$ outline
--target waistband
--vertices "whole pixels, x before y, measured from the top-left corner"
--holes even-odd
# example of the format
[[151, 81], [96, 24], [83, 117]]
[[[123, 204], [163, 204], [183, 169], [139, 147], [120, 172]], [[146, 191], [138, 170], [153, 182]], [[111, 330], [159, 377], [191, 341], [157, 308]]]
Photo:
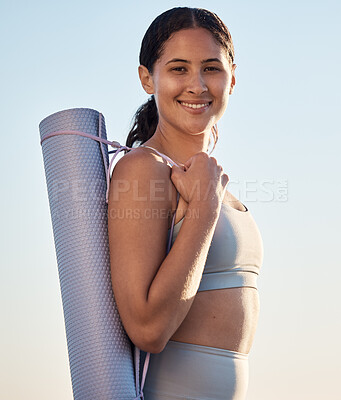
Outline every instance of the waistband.
[[197, 353], [199, 352], [219, 356], [227, 357], [235, 359], [248, 360], [248, 354], [225, 349], [188, 343], [169, 340], [166, 347], [171, 347], [175, 349], [183, 350], [188, 351], [192, 351]]

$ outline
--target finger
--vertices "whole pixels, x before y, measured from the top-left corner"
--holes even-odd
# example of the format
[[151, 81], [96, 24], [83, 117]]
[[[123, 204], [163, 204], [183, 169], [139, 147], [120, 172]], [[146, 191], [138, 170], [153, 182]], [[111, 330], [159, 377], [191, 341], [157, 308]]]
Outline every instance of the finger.
[[221, 182], [223, 186], [227, 186], [227, 185], [229, 181], [229, 177], [228, 175], [224, 173], [221, 177]]
[[174, 164], [172, 167], [172, 173], [184, 172], [183, 171], [183, 169], [179, 166]]
[[185, 170], [189, 169], [193, 162], [193, 156], [189, 158], [184, 164], [184, 166]]
[[171, 176], [175, 177], [177, 179], [185, 173], [185, 169], [181, 166], [182, 167], [175, 165], [173, 165], [171, 171]]

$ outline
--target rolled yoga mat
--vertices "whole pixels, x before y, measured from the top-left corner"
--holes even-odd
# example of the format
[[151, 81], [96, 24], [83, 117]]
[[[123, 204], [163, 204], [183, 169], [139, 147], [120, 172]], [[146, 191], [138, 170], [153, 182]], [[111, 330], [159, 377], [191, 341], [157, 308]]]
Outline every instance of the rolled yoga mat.
[[[106, 144], [71, 132], [82, 132], [96, 138], [101, 137], [106, 140], [106, 131], [104, 117], [98, 111], [85, 108], [77, 108], [58, 112], [45, 118], [39, 125], [46, 178], [58, 267], [65, 323], [74, 400], [108, 400], [131, 399], [143, 397], [140, 391], [139, 353], [135, 347], [136, 375], [134, 369], [133, 346], [122, 325], [112, 291], [107, 226], [107, 207], [106, 200], [108, 161], [108, 149]], [[65, 133], [48, 136], [61, 131]]]

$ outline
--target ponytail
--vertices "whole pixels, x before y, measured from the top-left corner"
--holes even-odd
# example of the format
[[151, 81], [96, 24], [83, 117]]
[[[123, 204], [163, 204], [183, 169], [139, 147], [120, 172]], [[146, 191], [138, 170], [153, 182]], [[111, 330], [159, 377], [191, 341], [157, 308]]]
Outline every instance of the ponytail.
[[132, 127], [129, 132], [126, 142], [126, 146], [131, 147], [136, 143], [134, 142], [139, 142], [138, 145], [142, 144], [152, 137], [156, 130], [158, 122], [158, 113], [154, 95], [152, 95], [147, 102], [142, 105], [136, 112], [133, 119]]

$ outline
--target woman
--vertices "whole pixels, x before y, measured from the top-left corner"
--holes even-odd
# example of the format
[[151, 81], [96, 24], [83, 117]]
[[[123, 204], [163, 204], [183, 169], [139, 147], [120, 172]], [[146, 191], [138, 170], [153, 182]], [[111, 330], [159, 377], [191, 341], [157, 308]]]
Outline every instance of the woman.
[[[141, 45], [139, 75], [142, 86], [151, 97], [136, 113], [135, 122], [127, 140], [127, 146], [139, 145], [119, 160], [113, 172], [109, 197], [109, 233], [113, 287], [119, 312], [126, 332], [137, 347], [152, 354], [144, 390], [145, 399], [245, 399], [248, 382], [248, 356], [254, 336], [259, 312], [259, 301], [256, 280], [262, 261], [262, 241], [256, 225], [248, 209], [227, 191], [228, 177], [216, 160], [207, 154], [212, 132], [217, 143], [216, 124], [225, 111], [236, 81], [233, 43], [228, 29], [215, 14], [203, 9], [187, 8], [173, 8], [156, 18], [146, 32]], [[171, 250], [166, 254], [166, 245], [173, 214], [176, 218]]]

